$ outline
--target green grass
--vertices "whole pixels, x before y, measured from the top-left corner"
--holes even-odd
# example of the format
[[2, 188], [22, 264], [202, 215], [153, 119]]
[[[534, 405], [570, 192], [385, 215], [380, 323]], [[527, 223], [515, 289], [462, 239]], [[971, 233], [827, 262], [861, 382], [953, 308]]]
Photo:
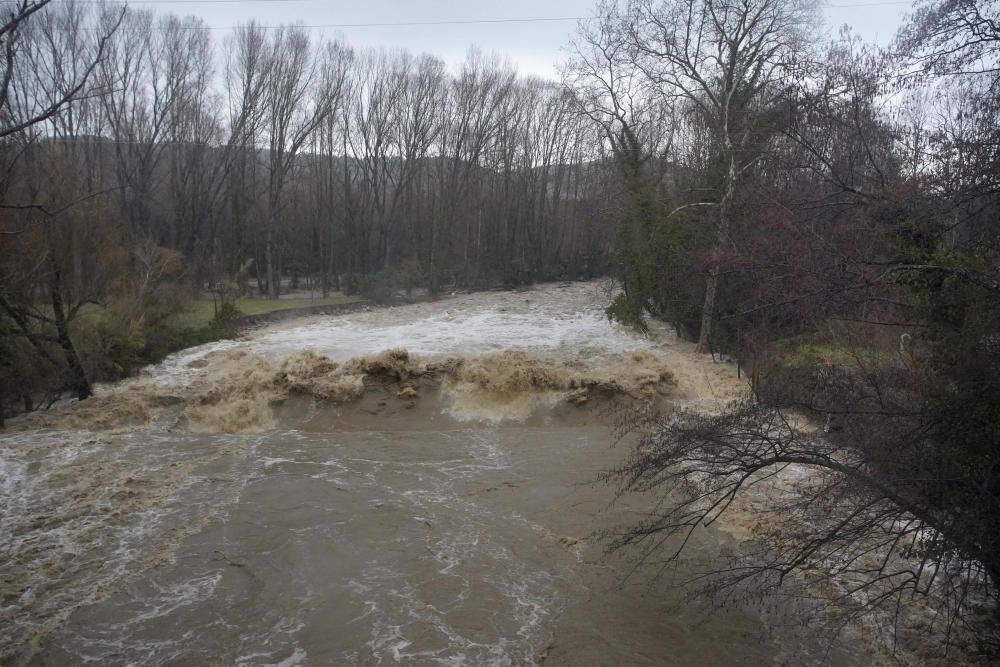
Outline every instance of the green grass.
[[[287, 310], [311, 307], [332, 306], [363, 302], [364, 298], [358, 297], [342, 297], [320, 298], [269, 299], [261, 298], [241, 298], [236, 300], [234, 304], [244, 316], [252, 316]], [[213, 301], [209, 299], [200, 299], [191, 303], [186, 310], [174, 316], [173, 321], [176, 325], [183, 327], [198, 328], [208, 325], [213, 319], [215, 312], [215, 307]]]
[[864, 347], [860, 346], [852, 347], [824, 344], [806, 343], [794, 348], [786, 355], [786, 359], [791, 362], [802, 362], [809, 361], [832, 364], [852, 366], [860, 362], [867, 364], [876, 363], [885, 359], [888, 353], [884, 350], [880, 350], [873, 347]]

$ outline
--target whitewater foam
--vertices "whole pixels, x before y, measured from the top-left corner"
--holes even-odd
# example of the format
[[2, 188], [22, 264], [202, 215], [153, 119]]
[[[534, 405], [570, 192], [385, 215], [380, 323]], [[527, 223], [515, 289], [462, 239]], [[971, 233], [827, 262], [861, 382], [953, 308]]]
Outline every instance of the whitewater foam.
[[[490, 293], [462, 299], [461, 308], [440, 313], [440, 304], [426, 304], [338, 317], [326, 317], [251, 333], [243, 340], [217, 342], [173, 355], [138, 378], [113, 387], [105, 387], [91, 400], [70, 404], [18, 424], [17, 428], [142, 429], [159, 421], [164, 429], [200, 433], [256, 434], [286, 425], [279, 420], [274, 407], [297, 395], [335, 406], [371, 397], [360, 413], [379, 415], [413, 409], [424, 396], [439, 396], [448, 417], [461, 421], [523, 421], [563, 404], [579, 408], [617, 396], [649, 404], [660, 402], [674, 386], [667, 359], [654, 342], [608, 322], [589, 284], [517, 293]], [[332, 425], [315, 403], [293, 418]]]
[[417, 357], [477, 356], [511, 350], [548, 353], [562, 351], [628, 352], [649, 347], [649, 341], [608, 320], [603, 311], [603, 301], [595, 284], [550, 285], [523, 292], [492, 292], [461, 296], [447, 301], [448, 307], [442, 314], [441, 303], [428, 303], [340, 316], [311, 318], [300, 324], [278, 324], [249, 334], [241, 340], [220, 341], [182, 351], [147, 369], [147, 375], [160, 385], [182, 385], [197, 376], [202, 365], [220, 353], [238, 349], [266, 359], [284, 358], [308, 350], [337, 362], [373, 355], [392, 349], [405, 349]]

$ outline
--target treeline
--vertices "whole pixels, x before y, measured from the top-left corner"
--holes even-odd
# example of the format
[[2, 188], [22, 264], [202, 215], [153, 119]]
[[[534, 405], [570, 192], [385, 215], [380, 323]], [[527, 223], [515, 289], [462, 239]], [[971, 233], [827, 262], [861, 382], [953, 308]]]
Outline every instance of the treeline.
[[647, 426], [629, 460], [607, 476], [625, 492], [661, 493], [662, 512], [611, 537], [612, 548], [635, 547], [657, 566], [681, 557], [686, 535], [718, 518], [764, 480], [783, 480], [772, 511], [755, 527], [755, 542], [722, 566], [684, 583], [728, 601], [787, 585], [793, 577], [812, 582], [846, 617], [871, 616], [898, 634], [896, 648], [921, 653], [932, 635], [945, 652], [957, 646], [996, 657], [1000, 650], [1000, 154], [1000, 8], [997, 3], [944, 0], [919, 3], [889, 48], [875, 49], [845, 31], [831, 43], [819, 37], [816, 5], [799, 0], [630, 0], [599, 5], [600, 20], [580, 26], [569, 68], [569, 82], [613, 157], [624, 185], [616, 241], [617, 270], [626, 290], [609, 308], [610, 315], [641, 327], [650, 315], [670, 320], [704, 352], [732, 353], [749, 372], [754, 393], [717, 416], [688, 413]]
[[[433, 285], [451, 281], [468, 286], [600, 270], [609, 241], [593, 215], [596, 174], [579, 167], [593, 157], [592, 133], [558, 83], [520, 77], [503, 61], [474, 52], [453, 74], [436, 57], [396, 51], [354, 50], [345, 44], [312, 39], [305, 28], [245, 25], [219, 41], [200, 19], [70, 1], [53, 5], [26, 22], [15, 75], [26, 105], [35, 105], [77, 79], [52, 80], [67, 64], [85, 62], [95, 33], [110, 32], [104, 51], [77, 102], [34, 128], [33, 166], [25, 159], [7, 197], [56, 206], [73, 197], [105, 190], [127, 247], [148, 242], [180, 252], [198, 276], [208, 279], [237, 273], [248, 262], [261, 290], [277, 297], [282, 275], [308, 275], [334, 289], [340, 276], [362, 277], [393, 270]], [[39, 201], [39, 193], [22, 191], [56, 166], [76, 179], [74, 190]]]
[[13, 49], [5, 70], [0, 148], [5, 167], [0, 215], [0, 314], [12, 399], [28, 407], [66, 392], [86, 398], [93, 378], [114, 377], [184, 342], [163, 339], [169, 316], [189, 294], [208, 288], [225, 295], [256, 293], [276, 298], [285, 290], [309, 286], [324, 295], [337, 291], [388, 300], [399, 290], [515, 286], [533, 281], [590, 277], [609, 271], [614, 231], [605, 221], [605, 193], [618, 176], [602, 165], [601, 146], [570, 92], [556, 82], [522, 77], [505, 61], [471, 50], [463, 64], [450, 71], [438, 57], [383, 50], [357, 50], [342, 42], [314, 39], [304, 27], [243, 25], [220, 39], [202, 21], [112, 4], [18, 0], [5, 4], [4, 44]]

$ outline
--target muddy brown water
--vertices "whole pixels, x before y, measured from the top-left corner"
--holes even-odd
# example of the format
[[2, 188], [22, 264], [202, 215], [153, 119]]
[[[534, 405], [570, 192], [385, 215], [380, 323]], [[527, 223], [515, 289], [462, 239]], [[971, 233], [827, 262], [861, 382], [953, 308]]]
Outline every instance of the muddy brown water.
[[[711, 402], [720, 384], [733, 383], [730, 369], [702, 368], [675, 339], [639, 339], [603, 321], [597, 286], [573, 285], [460, 299], [385, 312], [280, 324], [238, 341], [185, 352], [133, 382], [103, 389], [95, 408], [67, 407], [46, 422], [24, 422], [0, 437], [0, 657], [4, 664], [269, 665], [385, 664], [736, 665], [787, 664], [869, 664], [860, 648], [843, 643], [830, 647], [805, 629], [779, 629], [755, 608], [717, 609], [682, 596], [667, 577], [655, 580], [619, 557], [607, 557], [586, 536], [649, 510], [648, 499], [632, 498], [611, 505], [612, 489], [589, 481], [625, 454], [612, 446], [605, 382], [589, 398], [551, 375], [557, 367], [604, 368], [622, 382], [621, 360], [667, 361], [685, 375], [660, 392], [665, 402]], [[516, 348], [526, 351], [501, 388], [477, 372], [421, 384], [404, 377], [419, 398], [399, 392], [399, 382], [367, 385], [363, 396], [339, 404], [306, 392], [277, 393], [272, 382], [262, 404], [259, 378], [240, 390], [240, 411], [267, 410], [267, 419], [223, 419], [218, 429], [192, 428], [191, 404], [230, 405], [235, 389], [214, 404], [224, 377], [250, 378], [252, 362], [308, 349], [313, 339], [316, 353], [340, 361], [390, 347], [415, 347], [428, 358], [448, 353], [468, 357]], [[696, 535], [692, 554], [720, 558], [736, 544], [726, 532], [707, 528]], [[288, 370], [265, 367], [285, 384]], [[142, 409], [123, 409], [142, 395]]]

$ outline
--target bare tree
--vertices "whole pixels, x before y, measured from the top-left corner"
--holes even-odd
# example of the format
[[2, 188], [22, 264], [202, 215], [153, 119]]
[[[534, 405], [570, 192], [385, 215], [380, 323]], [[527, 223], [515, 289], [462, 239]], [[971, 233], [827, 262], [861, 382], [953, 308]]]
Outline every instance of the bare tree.
[[162, 227], [154, 222], [162, 215], [162, 209], [155, 200], [164, 176], [161, 164], [167, 152], [172, 124], [184, 94], [178, 83], [189, 75], [196, 62], [183, 59], [180, 41], [188, 36], [176, 18], [158, 20], [152, 11], [130, 11], [125, 16], [122, 26], [109, 46], [108, 58], [103, 62], [100, 71], [101, 83], [109, 92], [101, 97], [106, 125], [114, 155], [120, 205], [128, 224], [129, 243], [137, 245], [151, 238]]
[[[400, 74], [404, 79], [404, 88], [402, 98], [396, 109], [397, 116], [394, 123], [398, 135], [394, 142], [398, 148], [403, 170], [397, 182], [397, 201], [407, 203], [411, 219], [411, 235], [415, 231], [420, 218], [417, 208], [420, 204], [420, 185], [427, 169], [427, 159], [440, 131], [440, 121], [439, 107], [443, 103], [445, 72], [444, 63], [439, 59], [424, 55], [412, 59], [407, 53], [399, 57]], [[411, 236], [413, 247], [413, 260], [419, 264], [418, 251], [419, 244], [415, 237]]]
[[[637, 96], [632, 90], [671, 101], [671, 106], [681, 100], [697, 111], [712, 133], [720, 167], [714, 200], [700, 199], [683, 207], [710, 205], [717, 209], [713, 232], [716, 255], [733, 244], [729, 232], [734, 216], [733, 205], [741, 179], [758, 159], [759, 130], [754, 119], [778, 102], [784, 94], [783, 82], [792, 76], [802, 53], [809, 47], [808, 32], [816, 25], [814, 5], [796, 0], [630, 0], [622, 11], [606, 6], [600, 28], [585, 29], [580, 40], [587, 48], [578, 50], [577, 69], [586, 75], [590, 91], [591, 112], [624, 127], [628, 119], [623, 114]], [[723, 268], [717, 258], [707, 269], [698, 350], [709, 352], [718, 290]]]
[[[352, 88], [352, 120], [349, 140], [353, 162], [360, 170], [360, 208], [371, 221], [376, 237], [376, 255], [373, 267], [362, 266], [366, 269], [383, 267], [387, 259], [387, 244], [392, 229], [401, 191], [399, 182], [411, 165], [401, 162], [398, 128], [409, 63], [398, 54], [391, 55], [384, 51], [368, 51], [357, 62], [356, 79]], [[362, 258], [367, 258], [367, 240], [366, 250]]]
[[[44, 48], [45, 39], [55, 35], [33, 24], [50, 2], [21, 0], [4, 6], [4, 22], [0, 27], [0, 46], [4, 53], [4, 66], [0, 79], [0, 141], [4, 141], [5, 175], [0, 193], [8, 193], [16, 166], [21, 159], [32, 154], [33, 145], [46, 123], [71, 107], [75, 100], [104, 92], [94, 81], [93, 74], [105, 59], [108, 42], [120, 24], [124, 14], [120, 12], [91, 37], [90, 46], [83, 46], [79, 40], [49, 49]], [[14, 323], [17, 334], [28, 340], [39, 355], [51, 360], [46, 344], [53, 341], [60, 347], [69, 376], [67, 387], [81, 400], [92, 395], [92, 388], [69, 332], [69, 322], [87, 298], [78, 285], [68, 311], [65, 302], [65, 265], [60, 263], [55, 245], [62, 243], [49, 224], [35, 230], [45, 239], [30, 271], [7, 273], [0, 282], [0, 311]], [[39, 201], [40, 188], [28, 184], [25, 203], [13, 203], [0, 194], [0, 206], [18, 211], [27, 216], [38, 216], [45, 224], [68, 211], [78, 200], [47, 206], [48, 202]], [[42, 313], [32, 302], [37, 287], [48, 297], [51, 313]], [[16, 229], [4, 229], [4, 235], [21, 235], [34, 221], [29, 219], [28, 224]], [[55, 327], [55, 335], [39, 329], [47, 325]], [[44, 276], [40, 286], [34, 281]], [[29, 164], [26, 172], [34, 171]]]
[[179, 248], [193, 262], [198, 261], [206, 246], [211, 247], [212, 228], [210, 224], [228, 164], [226, 159], [213, 159], [215, 147], [220, 143], [222, 131], [219, 99], [210, 86], [215, 73], [213, 63], [215, 55], [209, 33], [201, 21], [193, 18], [179, 19], [169, 17], [159, 26], [165, 41], [163, 58], [167, 70], [165, 95], [175, 100], [171, 107], [167, 133], [170, 207], [173, 211], [171, 246]]
[[308, 36], [304, 29], [282, 27], [272, 32], [269, 56], [267, 60], [266, 118], [269, 153], [268, 211], [264, 231], [264, 251], [270, 297], [277, 298], [280, 294], [281, 277], [277, 254], [277, 231], [281, 220], [283, 204], [282, 197], [287, 179], [299, 153], [312, 133], [333, 110], [331, 83], [326, 75], [324, 63], [313, 55]]
[[[996, 604], [999, 577], [995, 523], [984, 513], [968, 516], [969, 503], [996, 506], [993, 471], [954, 465], [943, 475], [940, 449], [932, 443], [937, 416], [914, 408], [912, 398], [927, 379], [917, 367], [869, 367], [867, 375], [832, 370], [823, 396], [804, 408], [837, 416], [841, 431], [826, 435], [793, 412], [750, 397], [715, 416], [686, 412], [640, 427], [641, 437], [626, 461], [603, 477], [623, 494], [648, 493], [656, 496], [660, 510], [645, 521], [603, 534], [612, 550], [626, 549], [659, 574], [686, 555], [690, 539], [706, 526], [731, 520], [746, 528], [750, 537], [728, 562], [702, 563], [681, 584], [693, 593], [725, 600], [753, 599], [763, 591], [773, 595], [808, 582], [808, 590], [796, 593], [825, 601], [820, 613], [835, 634], [853, 620], [866, 616], [888, 626], [902, 644], [914, 640], [913, 629], [954, 639], [975, 621], [978, 608]], [[901, 613], [912, 604], [929, 612]]]
[[354, 60], [354, 51], [337, 42], [326, 45], [325, 55], [332, 96], [331, 103], [332, 111], [318, 127], [311, 140], [311, 145], [314, 156], [310, 169], [314, 191], [311, 206], [313, 252], [317, 257], [322, 293], [327, 297], [332, 289], [340, 289], [337, 271], [337, 252], [338, 228], [346, 225], [346, 194], [342, 187], [342, 176], [347, 170], [347, 154], [341, 152], [342, 140], [346, 135], [346, 120], [350, 73]]
[[[240, 268], [259, 259], [256, 253], [250, 253], [251, 237], [257, 238], [250, 224], [254, 219], [253, 211], [258, 192], [258, 151], [263, 134], [265, 110], [264, 101], [268, 80], [267, 75], [266, 30], [252, 23], [239, 27], [227, 41], [225, 73], [226, 98], [228, 102], [229, 137], [225, 148], [227, 161], [232, 165], [230, 176], [227, 180], [227, 199], [230, 220], [229, 237], [231, 260], [229, 264], [230, 271], [246, 277], [247, 272], [240, 272]], [[263, 291], [260, 271], [258, 266], [258, 286]]]
[[118, 12], [116, 19], [108, 22], [103, 30], [97, 34], [90, 53], [85, 54], [82, 61], [73, 63], [74, 70], [70, 72], [59, 72], [61, 86], [43, 86], [27, 98], [28, 104], [16, 109], [11, 108], [12, 92], [27, 84], [26, 76], [30, 76], [30, 70], [23, 69], [19, 55], [25, 35], [31, 24], [32, 17], [49, 5], [52, 0], [18, 0], [5, 6], [0, 27], [0, 47], [3, 51], [4, 63], [0, 78], [0, 139], [28, 129], [50, 118], [75, 100], [85, 95], [92, 82], [91, 76], [104, 57], [107, 43], [120, 23], [124, 12]]
[[600, 21], [580, 25], [564, 74], [580, 113], [593, 124], [601, 136], [603, 147], [609, 152], [621, 183], [620, 205], [613, 211], [616, 222], [615, 246], [616, 272], [625, 290], [611, 307], [619, 319], [631, 325], [644, 328], [644, 311], [656, 312], [653, 281], [649, 270], [654, 263], [650, 251], [658, 244], [657, 231], [665, 224], [660, 213], [667, 195], [661, 187], [667, 166], [674, 157], [676, 132], [679, 125], [676, 101], [650, 85], [635, 63], [627, 32], [622, 29], [628, 19], [616, 3], [606, 2], [599, 6]]

